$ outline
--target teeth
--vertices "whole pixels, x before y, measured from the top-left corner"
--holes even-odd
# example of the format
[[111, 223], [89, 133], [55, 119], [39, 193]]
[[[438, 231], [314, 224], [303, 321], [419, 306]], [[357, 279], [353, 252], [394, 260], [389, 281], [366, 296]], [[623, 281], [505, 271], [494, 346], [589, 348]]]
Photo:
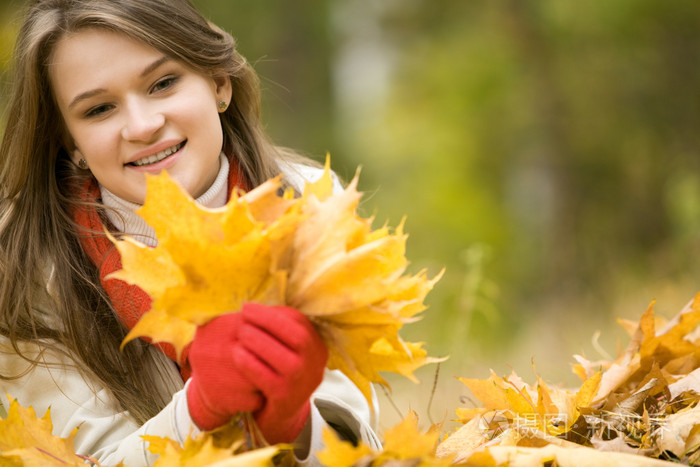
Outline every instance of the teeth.
[[172, 154], [176, 152], [182, 147], [184, 143], [180, 143], [176, 145], [159, 152], [157, 154], [146, 157], [133, 162], [132, 164], [136, 166], [141, 166], [153, 164], [162, 160]]

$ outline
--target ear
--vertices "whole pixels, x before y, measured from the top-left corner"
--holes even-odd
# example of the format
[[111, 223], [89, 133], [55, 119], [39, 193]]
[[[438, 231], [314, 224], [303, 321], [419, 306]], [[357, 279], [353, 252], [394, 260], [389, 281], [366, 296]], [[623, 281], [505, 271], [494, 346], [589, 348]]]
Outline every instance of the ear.
[[79, 149], [75, 148], [73, 149], [68, 151], [69, 156], [72, 162], [77, 166], [79, 165], [79, 161], [84, 158], [83, 157], [83, 156]]
[[232, 95], [232, 86], [230, 78], [228, 75], [223, 75], [225, 76], [214, 77], [215, 91], [217, 102], [221, 102], [222, 101], [229, 105], [231, 101]]
[[73, 164], [78, 165], [78, 161], [83, 157], [79, 150], [76, 146], [73, 139], [70, 134], [65, 125], [65, 123], [62, 123], [61, 135], [63, 146]]

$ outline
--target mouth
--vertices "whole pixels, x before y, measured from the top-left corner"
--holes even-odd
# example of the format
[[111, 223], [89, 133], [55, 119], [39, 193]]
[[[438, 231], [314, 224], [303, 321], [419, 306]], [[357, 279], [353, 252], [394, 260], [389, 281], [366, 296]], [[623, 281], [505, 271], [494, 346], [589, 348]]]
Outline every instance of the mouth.
[[171, 155], [178, 151], [185, 145], [186, 141], [184, 141], [157, 153], [156, 154], [139, 159], [128, 164], [133, 166], [140, 167], [151, 165], [161, 161]]

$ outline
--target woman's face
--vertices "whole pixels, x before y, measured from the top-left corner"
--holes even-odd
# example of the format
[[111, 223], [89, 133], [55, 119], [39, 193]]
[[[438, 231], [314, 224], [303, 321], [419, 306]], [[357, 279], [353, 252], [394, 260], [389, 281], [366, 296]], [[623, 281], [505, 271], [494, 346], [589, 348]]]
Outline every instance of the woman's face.
[[50, 82], [70, 137], [69, 150], [74, 164], [83, 158], [100, 184], [123, 199], [140, 204], [144, 202], [146, 190], [145, 173], [155, 174], [165, 169], [191, 195], [196, 198], [205, 192], [215, 179], [219, 169], [218, 157], [222, 149], [223, 137], [218, 105], [219, 101], [230, 102], [231, 86], [228, 78], [214, 79], [196, 72], [179, 62], [150, 47], [118, 33], [97, 29], [87, 29], [65, 37], [57, 43], [49, 67]]

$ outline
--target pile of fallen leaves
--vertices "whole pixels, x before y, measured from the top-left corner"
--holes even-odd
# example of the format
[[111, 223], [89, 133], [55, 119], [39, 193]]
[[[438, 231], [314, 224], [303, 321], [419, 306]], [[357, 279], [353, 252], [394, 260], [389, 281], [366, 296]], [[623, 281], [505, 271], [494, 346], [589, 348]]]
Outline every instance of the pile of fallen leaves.
[[669, 322], [654, 317], [653, 302], [637, 323], [621, 321], [632, 337], [628, 347], [615, 361], [591, 361], [576, 355], [575, 373], [583, 380], [579, 389], [571, 390], [548, 386], [539, 376], [535, 386], [528, 385], [515, 374], [501, 378], [493, 373], [488, 379], [460, 379], [482, 403], [482, 407], [457, 409], [457, 413], [464, 425], [440, 444], [437, 451], [439, 456], [452, 456], [456, 461], [471, 465], [537, 466], [548, 465], [573, 466], [658, 466], [676, 464], [700, 465], [700, 326], [700, 293], [690, 304]]

